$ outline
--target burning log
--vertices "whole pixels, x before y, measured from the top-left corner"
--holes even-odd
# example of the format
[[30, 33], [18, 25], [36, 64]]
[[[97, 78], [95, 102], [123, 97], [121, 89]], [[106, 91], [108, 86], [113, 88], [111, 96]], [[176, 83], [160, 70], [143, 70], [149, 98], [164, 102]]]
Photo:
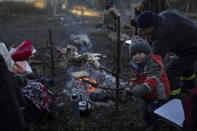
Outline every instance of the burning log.
[[102, 102], [107, 101], [110, 97], [111, 99], [111, 95], [110, 95], [113, 91], [111, 90], [116, 90], [116, 88], [106, 88], [101, 85], [98, 83], [97, 82], [97, 81], [93, 79], [94, 80], [87, 78], [89, 77], [82, 77], [77, 79], [80, 81], [79, 85], [83, 85], [87, 87], [86, 89], [88, 90], [89, 94], [89, 98], [94, 101], [99, 102], [97, 101]]
[[[95, 71], [95, 69], [91, 70], [89, 68], [88, 72], [84, 71], [82, 71], [72, 72], [71, 75], [76, 79], [70, 79], [72, 80], [71, 83], [68, 84], [67, 90], [70, 90], [65, 94], [69, 95], [74, 93], [79, 94], [82, 96], [82, 100], [84, 100], [94, 102], [105, 102], [111, 99], [112, 101], [115, 100], [115, 92], [121, 90], [120, 92], [120, 96], [121, 96], [121, 92], [125, 92], [124, 90], [127, 84], [126, 83], [128, 82], [121, 82], [121, 86], [120, 88], [116, 88], [115, 85], [115, 78], [110, 75], [104, 74], [107, 72], [98, 71], [100, 70]], [[71, 91], [71, 93], [67, 93], [70, 91]], [[106, 93], [103, 93], [104, 92]]]
[[99, 88], [99, 85], [98, 84], [85, 79], [82, 79], [82, 82], [84, 82], [88, 84], [89, 84], [94, 87]]
[[97, 89], [110, 90], [115, 90], [113, 91], [118, 90], [124, 90], [125, 88], [126, 87], [117, 88], [119, 89], [115, 88], [108, 88], [103, 86], [96, 82], [98, 81], [94, 80], [91, 80], [87, 77], [80, 77], [77, 79], [83, 83], [87, 84], [91, 87], [92, 87], [96, 90]]
[[90, 92], [90, 96], [89, 96], [91, 100], [99, 102], [107, 101], [110, 98], [114, 98], [113, 92], [119, 90], [123, 90], [123, 92], [125, 88], [121, 87], [123, 88], [108, 88], [104, 87], [98, 83], [97, 84], [96, 80], [91, 80], [87, 77], [84, 77], [80, 78], [80, 81], [90, 87], [91, 88], [87, 90]]

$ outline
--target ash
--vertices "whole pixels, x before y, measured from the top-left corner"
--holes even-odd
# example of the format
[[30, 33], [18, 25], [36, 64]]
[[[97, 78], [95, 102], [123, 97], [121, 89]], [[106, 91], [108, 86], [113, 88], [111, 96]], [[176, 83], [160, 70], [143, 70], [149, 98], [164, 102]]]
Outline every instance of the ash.
[[[87, 72], [89, 75], [87, 76], [89, 80], [89, 81], [94, 80], [97, 82], [93, 84], [95, 84], [99, 86], [97, 87], [92, 86], [96, 89], [93, 91], [88, 91], [93, 87], [87, 86], [87, 84], [82, 82], [78, 79], [77, 79], [70, 75], [70, 73], [81, 70], [81, 67], [79, 66], [73, 66], [68, 69], [67, 70], [67, 74], [68, 74], [70, 78], [67, 82], [66, 84], [66, 88], [63, 90], [63, 94], [67, 96], [71, 99], [72, 94], [77, 94], [77, 95], [80, 100], [78, 101], [83, 100], [87, 101], [90, 103], [95, 107], [106, 106], [111, 106], [115, 104], [114, 100], [115, 94], [115, 90], [110, 90], [111, 89], [115, 89], [116, 87], [116, 78], [111, 75], [106, 73], [106, 72], [98, 70], [90, 65], [86, 64], [83, 70]], [[89, 96], [94, 94], [98, 95], [95, 97], [102, 97], [102, 100], [92, 100]], [[121, 87], [126, 86], [126, 81], [125, 83], [122, 79], [120, 83]], [[98, 87], [103, 87], [101, 88]], [[107, 90], [108, 88], [109, 90]]]

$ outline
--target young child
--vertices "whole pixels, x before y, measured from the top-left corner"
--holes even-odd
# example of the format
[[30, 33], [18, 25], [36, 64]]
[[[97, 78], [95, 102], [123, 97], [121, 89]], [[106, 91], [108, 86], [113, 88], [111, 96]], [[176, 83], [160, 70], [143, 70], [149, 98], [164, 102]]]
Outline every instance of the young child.
[[142, 98], [142, 100], [140, 104], [141, 110], [142, 108], [143, 117], [145, 122], [144, 122], [138, 125], [143, 129], [148, 128], [153, 128], [154, 124], [153, 123], [156, 118], [153, 114], [153, 111], [160, 106], [165, 103], [165, 102], [170, 96], [170, 85], [165, 71], [162, 62], [162, 58], [159, 56], [152, 54], [152, 51], [150, 45], [145, 40], [138, 36], [134, 36], [131, 40], [131, 44], [129, 48], [129, 52], [131, 56], [132, 59], [130, 63], [133, 73], [135, 80], [131, 81], [131, 84], [130, 82], [132, 88], [125, 88], [126, 92], [130, 93], [136, 97]]

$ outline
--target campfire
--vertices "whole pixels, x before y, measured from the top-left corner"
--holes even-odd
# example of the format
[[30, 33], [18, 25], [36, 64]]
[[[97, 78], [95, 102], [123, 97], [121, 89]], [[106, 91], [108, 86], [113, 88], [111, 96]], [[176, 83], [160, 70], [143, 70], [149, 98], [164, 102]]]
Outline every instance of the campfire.
[[98, 85], [96, 79], [90, 79], [87, 77], [81, 77], [78, 79], [79, 81], [78, 85], [87, 87], [88, 92], [90, 93], [98, 89], [99, 87], [99, 83]]
[[[115, 83], [115, 79], [112, 75], [107, 73], [104, 69], [99, 61], [100, 58], [104, 58], [105, 56], [99, 53], [85, 52], [82, 51], [81, 48], [76, 48], [79, 46], [69, 45], [68, 45], [64, 48], [59, 48], [48, 45], [50, 47], [54, 48], [60, 53], [61, 53], [67, 66], [66, 70], [68, 78], [66, 83], [66, 87], [63, 93], [71, 98], [73, 93], [74, 94], [79, 95], [81, 99], [89, 102], [93, 104], [102, 105], [102, 104], [106, 105], [110, 105], [112, 104], [111, 100], [114, 99], [115, 89], [116, 84]], [[85, 46], [86, 47], [89, 42], [89, 41], [85, 42], [87, 44], [84, 44], [85, 39], [87, 35], [80, 35], [76, 37], [73, 34], [73, 41], [78, 40], [82, 42], [81, 47]], [[76, 51], [79, 49], [80, 52]]]

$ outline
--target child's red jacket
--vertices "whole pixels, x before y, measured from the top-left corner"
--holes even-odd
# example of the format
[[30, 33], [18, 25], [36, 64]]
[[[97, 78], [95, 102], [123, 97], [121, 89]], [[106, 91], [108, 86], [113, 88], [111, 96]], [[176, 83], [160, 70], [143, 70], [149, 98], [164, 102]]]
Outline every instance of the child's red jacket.
[[149, 55], [148, 55], [142, 64], [140, 70], [139, 68], [136, 64], [132, 62], [130, 63], [133, 69], [133, 78], [135, 78], [135, 80], [133, 80], [132, 79], [131, 84], [136, 84], [132, 90], [133, 95], [139, 97], [143, 97], [144, 99], [153, 101], [156, 100], [161, 100], [168, 99], [170, 96], [170, 86], [168, 78], [166, 73], [164, 69], [164, 66], [162, 62], [162, 58], [160, 56], [152, 54], [151, 54]]

